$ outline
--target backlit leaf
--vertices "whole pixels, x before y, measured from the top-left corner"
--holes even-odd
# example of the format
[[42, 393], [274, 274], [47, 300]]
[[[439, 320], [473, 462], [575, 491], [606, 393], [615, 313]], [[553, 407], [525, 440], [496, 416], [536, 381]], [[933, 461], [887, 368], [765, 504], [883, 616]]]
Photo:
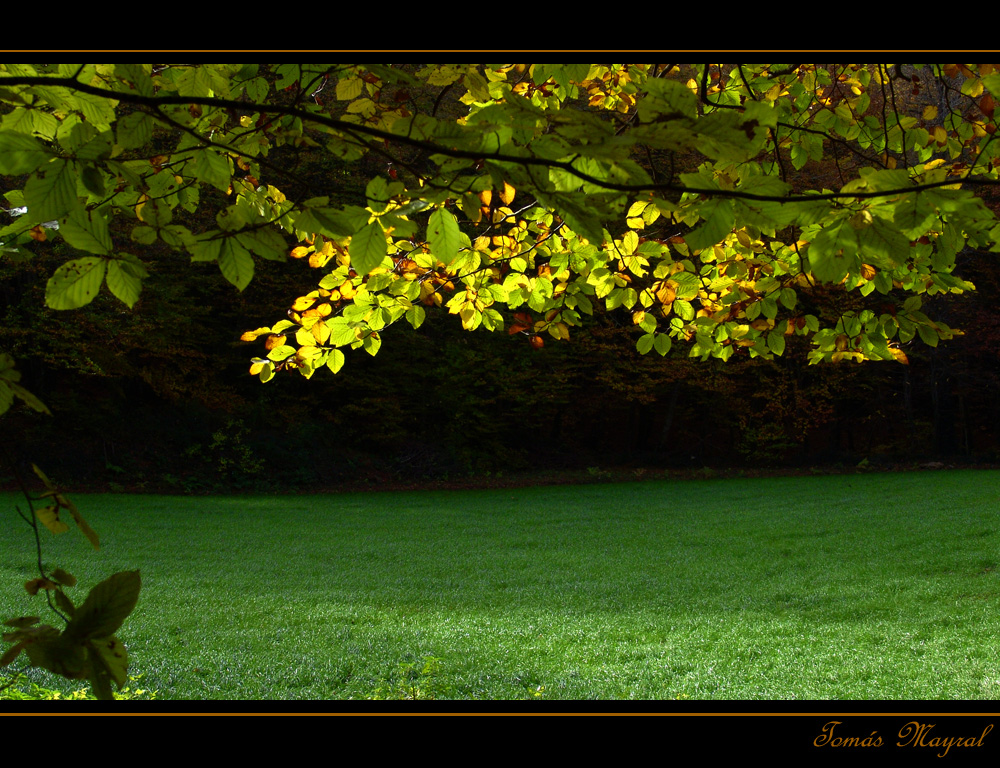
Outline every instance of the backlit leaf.
[[107, 267], [107, 285], [112, 294], [132, 309], [139, 296], [142, 285], [142, 279], [148, 275], [143, 265], [136, 258], [123, 258], [109, 259]]
[[52, 159], [53, 154], [48, 148], [32, 136], [13, 131], [0, 130], [0, 174], [17, 175], [28, 173], [33, 171]]
[[218, 254], [218, 261], [220, 269], [225, 278], [241, 291], [251, 282], [254, 272], [254, 264], [252, 256], [238, 241], [232, 238], [227, 238], [222, 241]]
[[53, 309], [75, 309], [90, 303], [97, 294], [104, 279], [107, 263], [105, 259], [95, 256], [72, 260], [57, 269], [46, 285], [46, 304]]
[[457, 257], [461, 242], [459, 225], [455, 217], [448, 211], [443, 208], [438, 208], [431, 215], [428, 224], [427, 237], [432, 249], [432, 253], [442, 262], [446, 265], [452, 264]]
[[387, 253], [387, 243], [384, 230], [377, 220], [368, 224], [353, 236], [348, 247], [351, 263], [358, 275], [366, 275], [381, 264]]
[[77, 176], [78, 171], [75, 164], [59, 158], [36, 171], [28, 180], [24, 188], [24, 198], [29, 213], [35, 221], [59, 220], [66, 214], [80, 207], [76, 192]]

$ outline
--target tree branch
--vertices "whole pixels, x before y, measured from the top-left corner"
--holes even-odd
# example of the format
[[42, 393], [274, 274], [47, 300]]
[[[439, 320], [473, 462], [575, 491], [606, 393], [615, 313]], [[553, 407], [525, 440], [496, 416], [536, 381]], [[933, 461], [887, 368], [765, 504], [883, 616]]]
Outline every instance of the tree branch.
[[[518, 165], [525, 167], [534, 166], [563, 170], [582, 181], [607, 190], [626, 193], [675, 193], [782, 203], [807, 202], [846, 199], [876, 199], [962, 184], [1000, 187], [1000, 180], [975, 177], [965, 177], [887, 190], [864, 192], [831, 192], [806, 195], [763, 195], [736, 190], [690, 187], [670, 183], [636, 184], [620, 184], [598, 178], [579, 170], [568, 162], [500, 153], [484, 153], [458, 149], [393, 133], [357, 123], [350, 123], [295, 107], [260, 104], [213, 97], [177, 96], [154, 97], [122, 92], [91, 86], [68, 78], [30, 76], [0, 77], [0, 87], [19, 86], [50, 86], [63, 87], [101, 97], [145, 106], [155, 110], [164, 105], [200, 105], [245, 113], [258, 112], [291, 116], [339, 131], [362, 134], [384, 141], [414, 147], [433, 154], [439, 154], [458, 159], [481, 160]], [[809, 131], [830, 137], [822, 131], [779, 123], [785, 127]], [[716, 105], [713, 101], [706, 104], [741, 109], [732, 105]]]

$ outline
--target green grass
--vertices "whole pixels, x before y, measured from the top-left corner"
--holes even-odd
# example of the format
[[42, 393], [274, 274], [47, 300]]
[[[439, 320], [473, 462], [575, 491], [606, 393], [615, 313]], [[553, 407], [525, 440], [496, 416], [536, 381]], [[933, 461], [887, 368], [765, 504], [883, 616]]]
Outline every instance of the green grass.
[[[141, 568], [144, 586], [138, 608], [119, 633], [130, 649], [133, 674], [160, 699], [334, 699], [357, 698], [558, 699], [1000, 699], [1000, 571], [999, 473], [992, 470], [790, 478], [671, 481], [479, 491], [380, 493], [311, 496], [193, 497], [77, 495], [75, 501], [104, 542], [95, 554], [78, 533], [45, 538], [46, 562], [67, 568], [80, 579], [79, 594], [115, 570]], [[18, 586], [33, 575], [30, 532], [12, 511], [16, 496], [0, 494], [0, 564], [0, 616], [39, 613], [43, 606]]]

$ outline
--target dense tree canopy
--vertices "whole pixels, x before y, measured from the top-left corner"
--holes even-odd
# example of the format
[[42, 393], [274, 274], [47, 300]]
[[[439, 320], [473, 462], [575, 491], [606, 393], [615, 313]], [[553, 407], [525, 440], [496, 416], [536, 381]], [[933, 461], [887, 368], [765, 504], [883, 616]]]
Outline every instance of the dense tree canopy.
[[[809, 361], [907, 360], [906, 349], [917, 339], [933, 347], [958, 331], [924, 312], [926, 298], [973, 288], [953, 273], [957, 253], [967, 248], [996, 250], [1000, 226], [977, 192], [996, 184], [1000, 160], [993, 109], [1000, 75], [992, 65], [303, 65], [0, 65], [0, 163], [11, 222], [0, 230], [4, 259], [30, 260], [39, 242], [64, 241], [72, 256], [48, 278], [44, 300], [53, 309], [74, 309], [90, 303], [103, 287], [131, 308], [152, 268], [146, 254], [165, 247], [186, 254], [195, 265], [213, 262], [240, 291], [250, 284], [257, 259], [302, 258], [322, 273], [316, 285], [288, 298], [288, 317], [242, 335], [264, 346], [250, 370], [266, 382], [279, 370], [341, 370], [347, 347], [378, 353], [386, 328], [402, 320], [418, 328], [433, 307], [445, 308], [464, 328], [525, 334], [533, 346], [569, 338], [596, 313], [618, 312], [628, 319], [637, 351], [721, 359], [782, 356], [790, 336], [809, 340]], [[7, 356], [0, 359], [0, 405], [22, 395]], [[368, 179], [363, 199], [347, 198], [345, 180], [361, 173]]]

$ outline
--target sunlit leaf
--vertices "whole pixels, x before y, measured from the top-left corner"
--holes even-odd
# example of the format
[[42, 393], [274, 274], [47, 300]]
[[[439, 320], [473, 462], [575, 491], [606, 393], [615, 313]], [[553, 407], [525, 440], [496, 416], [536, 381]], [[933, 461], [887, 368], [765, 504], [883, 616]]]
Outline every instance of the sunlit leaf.
[[446, 265], [452, 264], [457, 257], [461, 242], [459, 225], [455, 217], [450, 212], [443, 208], [438, 208], [432, 213], [428, 224], [427, 237], [435, 256]]
[[377, 220], [368, 224], [353, 236], [348, 248], [351, 264], [359, 275], [366, 275], [379, 265], [387, 254], [387, 243], [384, 230]]

